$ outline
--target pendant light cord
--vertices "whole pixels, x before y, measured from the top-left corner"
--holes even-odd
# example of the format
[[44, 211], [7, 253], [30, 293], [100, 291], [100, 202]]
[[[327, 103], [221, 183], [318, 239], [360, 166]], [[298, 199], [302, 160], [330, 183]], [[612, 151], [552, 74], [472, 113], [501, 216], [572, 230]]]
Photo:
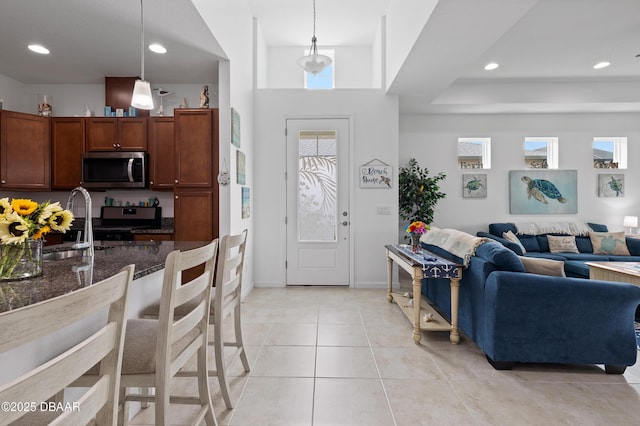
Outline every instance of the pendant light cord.
[[140, 0], [141, 6], [141, 80], [144, 81], [144, 19], [143, 4], [143, 0]]

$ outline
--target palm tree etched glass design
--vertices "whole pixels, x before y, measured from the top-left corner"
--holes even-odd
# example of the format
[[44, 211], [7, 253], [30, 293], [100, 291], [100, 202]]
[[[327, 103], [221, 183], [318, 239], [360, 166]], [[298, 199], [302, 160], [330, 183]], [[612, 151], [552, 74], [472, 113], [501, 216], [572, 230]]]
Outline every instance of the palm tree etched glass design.
[[298, 241], [318, 241], [333, 242], [337, 240], [337, 158], [336, 131], [301, 131], [299, 135], [298, 164]]

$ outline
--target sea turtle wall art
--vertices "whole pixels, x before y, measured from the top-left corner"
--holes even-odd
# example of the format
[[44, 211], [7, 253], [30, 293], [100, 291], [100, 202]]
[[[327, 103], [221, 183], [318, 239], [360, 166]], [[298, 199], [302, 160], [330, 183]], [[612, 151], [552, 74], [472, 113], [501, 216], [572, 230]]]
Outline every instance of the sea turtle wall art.
[[510, 209], [510, 214], [577, 214], [577, 170], [523, 170], [523, 171], [509, 171]]
[[487, 198], [487, 174], [462, 174], [462, 186], [463, 198]]
[[613, 174], [606, 173], [602, 174], [598, 174], [598, 197], [610, 197], [617, 198], [624, 197], [625, 191], [626, 191], [624, 179], [624, 174]]

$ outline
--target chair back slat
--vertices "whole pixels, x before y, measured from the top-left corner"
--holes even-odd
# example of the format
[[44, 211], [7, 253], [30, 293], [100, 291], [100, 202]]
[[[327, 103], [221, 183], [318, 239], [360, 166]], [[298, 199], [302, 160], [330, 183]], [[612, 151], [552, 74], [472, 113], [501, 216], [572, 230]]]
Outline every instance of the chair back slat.
[[[218, 250], [218, 239], [205, 246], [184, 252], [176, 251], [170, 253], [165, 263], [165, 270], [162, 294], [158, 319], [160, 325], [157, 342], [157, 383], [166, 382], [171, 377], [204, 346], [206, 351], [207, 337], [206, 333], [209, 319], [209, 305]], [[180, 283], [181, 271], [204, 264], [204, 272], [187, 283]], [[180, 319], [176, 321], [174, 313], [176, 308], [191, 300], [196, 300], [197, 304], [184, 304], [190, 307], [187, 312], [181, 312]], [[175, 344], [187, 335], [191, 341], [180, 351], [175, 351]]]
[[[79, 418], [96, 418], [98, 424], [113, 424], [116, 419], [118, 392], [124, 337], [127, 296], [133, 276], [134, 265], [129, 265], [117, 274], [89, 287], [13, 311], [0, 314], [0, 351], [17, 348], [86, 318], [98, 311], [108, 308], [106, 324], [64, 352], [12, 381], [0, 387], [0, 401], [46, 401], [54, 396], [99, 362], [100, 378], [81, 398], [87, 404], [82, 406], [82, 417], [74, 412], [66, 412], [60, 418], [61, 424], [86, 424], [86, 421], [78, 423]], [[22, 412], [5, 412], [0, 420], [0, 426], [18, 419], [28, 413]]]

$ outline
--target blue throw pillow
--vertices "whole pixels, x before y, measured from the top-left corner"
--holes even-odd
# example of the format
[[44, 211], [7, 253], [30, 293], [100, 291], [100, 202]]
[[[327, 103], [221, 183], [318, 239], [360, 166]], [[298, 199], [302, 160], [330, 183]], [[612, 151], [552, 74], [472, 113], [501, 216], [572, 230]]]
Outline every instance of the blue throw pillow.
[[588, 226], [595, 232], [608, 232], [608, 228], [606, 225], [602, 224], [591, 223], [587, 223]]
[[519, 257], [511, 250], [496, 242], [489, 241], [479, 246], [476, 250], [476, 256], [480, 257], [494, 264], [495, 268], [503, 271], [524, 272], [526, 271]]
[[489, 232], [495, 236], [502, 237], [503, 233], [510, 231], [515, 234], [517, 233], [517, 229], [514, 223], [491, 223], [489, 226]]

